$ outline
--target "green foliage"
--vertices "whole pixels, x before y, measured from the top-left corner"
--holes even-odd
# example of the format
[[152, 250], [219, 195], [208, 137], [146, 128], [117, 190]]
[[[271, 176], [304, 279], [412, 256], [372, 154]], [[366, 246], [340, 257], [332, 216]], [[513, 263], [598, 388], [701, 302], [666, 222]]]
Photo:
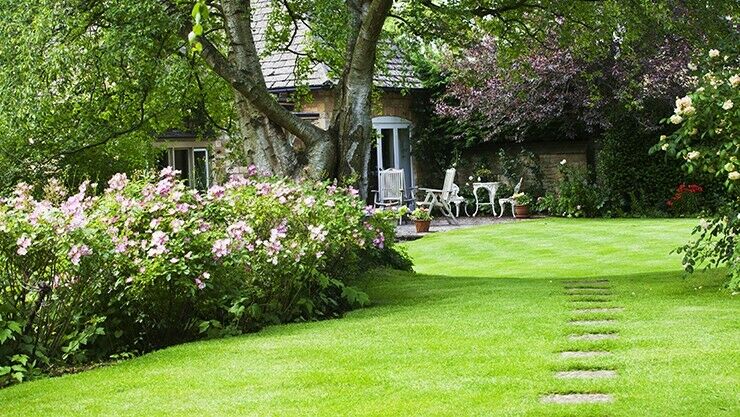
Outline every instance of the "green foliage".
[[150, 0], [135, 2], [94, 2], [37, 0], [3, 8], [0, 30], [5, 36], [0, 49], [0, 62], [13, 65], [0, 65], [0, 175], [3, 179], [0, 193], [20, 181], [38, 183], [50, 177], [62, 178], [74, 187], [85, 179], [104, 181], [116, 172], [131, 172], [151, 166], [155, 158], [152, 142], [157, 135], [169, 129], [191, 130], [200, 136], [211, 136], [218, 126], [229, 127], [233, 112], [233, 95], [225, 82], [178, 52], [183, 43], [178, 34], [178, 22], [168, 16], [161, 2]]
[[52, 183], [42, 198], [34, 199], [30, 185], [19, 184], [13, 196], [0, 205], [0, 386], [32, 377], [51, 369], [122, 357], [202, 337], [215, 337], [259, 329], [262, 325], [333, 317], [369, 301], [366, 295], [351, 285], [352, 280], [374, 266], [393, 266], [410, 270], [409, 258], [393, 246], [397, 212], [367, 210], [354, 189], [328, 183], [296, 182], [273, 178], [235, 177], [223, 186], [214, 186], [203, 196], [175, 179], [175, 171], [167, 167], [158, 177], [144, 173], [131, 180], [123, 173], [112, 177], [103, 195], [93, 196], [89, 182], [84, 182], [76, 193], [68, 197], [59, 183]]
[[603, 214], [605, 200], [601, 191], [591, 179], [587, 169], [579, 166], [572, 166], [564, 162], [559, 166], [560, 177], [556, 193], [549, 193], [538, 201], [538, 210], [547, 212], [551, 215], [566, 217], [595, 217]]
[[694, 91], [677, 100], [673, 115], [663, 121], [677, 129], [669, 136], [661, 136], [660, 141], [653, 148], [653, 153], [662, 151], [684, 161], [683, 165], [689, 174], [704, 173], [711, 175], [723, 182], [726, 189], [724, 197], [726, 204], [713, 219], [701, 221], [699, 226], [694, 230], [695, 240], [680, 249], [684, 256], [684, 264], [689, 272], [700, 266], [711, 267], [727, 265], [729, 270], [729, 287], [740, 290], [740, 243], [736, 240], [740, 229], [740, 214], [737, 209], [740, 204], [740, 134], [740, 69], [736, 47], [728, 52], [712, 49], [705, 54], [696, 69], [698, 83]]

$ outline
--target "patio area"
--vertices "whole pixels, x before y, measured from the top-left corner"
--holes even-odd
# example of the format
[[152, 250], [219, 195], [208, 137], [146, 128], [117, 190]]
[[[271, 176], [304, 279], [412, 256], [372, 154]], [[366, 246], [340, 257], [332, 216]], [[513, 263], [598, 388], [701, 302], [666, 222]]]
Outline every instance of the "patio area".
[[396, 240], [405, 241], [415, 240], [427, 235], [439, 232], [444, 232], [478, 226], [493, 224], [517, 222], [527, 220], [525, 219], [515, 219], [511, 217], [501, 217], [503, 218], [488, 216], [472, 217], [460, 216], [457, 220], [459, 224], [451, 224], [443, 217], [433, 219], [428, 233], [417, 233], [414, 222], [407, 220], [401, 225], [397, 226], [396, 231]]

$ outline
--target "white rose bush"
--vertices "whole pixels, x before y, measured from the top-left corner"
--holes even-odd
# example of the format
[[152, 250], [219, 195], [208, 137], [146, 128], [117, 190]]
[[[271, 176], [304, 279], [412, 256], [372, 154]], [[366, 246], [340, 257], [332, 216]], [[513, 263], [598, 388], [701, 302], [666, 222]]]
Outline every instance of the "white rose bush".
[[13, 195], [0, 201], [0, 386], [65, 367], [123, 357], [190, 340], [256, 330], [266, 324], [332, 317], [368, 301], [366, 294], [352, 287], [350, 280], [372, 266], [388, 265], [410, 269], [410, 261], [393, 247], [396, 213], [365, 207], [356, 190], [330, 183], [293, 181], [256, 175], [238, 176], [201, 194], [176, 179], [176, 172], [168, 167], [157, 175], [141, 173], [130, 179], [124, 174], [114, 175], [101, 195], [93, 195], [94, 184], [84, 183], [70, 196], [54, 181], [41, 193], [26, 184], [18, 184]]
[[724, 182], [727, 193], [725, 206], [710, 220], [702, 219], [694, 231], [696, 239], [678, 250], [684, 254], [684, 265], [687, 271], [691, 272], [698, 268], [727, 266], [729, 270], [729, 287], [735, 290], [740, 289], [740, 247], [737, 236], [740, 230], [740, 109], [737, 105], [740, 101], [740, 68], [737, 54], [728, 55], [717, 49], [711, 49], [702, 59], [695, 72], [696, 88], [684, 97], [677, 98], [674, 113], [663, 122], [677, 128], [672, 135], [663, 135], [651, 151], [662, 152], [685, 161], [684, 166], [689, 173], [700, 172], [714, 175]]

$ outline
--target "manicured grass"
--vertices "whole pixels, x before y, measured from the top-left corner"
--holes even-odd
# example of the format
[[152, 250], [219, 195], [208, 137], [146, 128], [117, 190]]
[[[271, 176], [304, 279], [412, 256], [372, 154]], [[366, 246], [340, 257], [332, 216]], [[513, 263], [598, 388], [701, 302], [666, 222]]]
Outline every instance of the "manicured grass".
[[[722, 271], [682, 278], [679, 257], [667, 253], [686, 240], [694, 222], [670, 220], [545, 220], [503, 224], [434, 235], [408, 244], [409, 253], [415, 258], [418, 274], [381, 271], [370, 274], [365, 285], [375, 304], [338, 320], [271, 327], [253, 335], [177, 346], [123, 363], [78, 374], [23, 384], [0, 391], [0, 415], [318, 415], [325, 416], [600, 415], [731, 416], [740, 411], [740, 345], [739, 300], [721, 289]], [[566, 322], [574, 317], [562, 283], [569, 278], [609, 278], [614, 295], [608, 304], [624, 307], [624, 312], [586, 315], [591, 318], [609, 317], [618, 319], [601, 330], [618, 332], [620, 339], [606, 342], [568, 342], [567, 335], [579, 330]], [[541, 394], [572, 391], [604, 392], [614, 394], [616, 402], [603, 405], [551, 405], [538, 402]], [[619, 377], [606, 381], [565, 381], [553, 379], [554, 372], [578, 367], [616, 369]], [[614, 352], [610, 357], [573, 360], [559, 359], [557, 351], [602, 348]]]

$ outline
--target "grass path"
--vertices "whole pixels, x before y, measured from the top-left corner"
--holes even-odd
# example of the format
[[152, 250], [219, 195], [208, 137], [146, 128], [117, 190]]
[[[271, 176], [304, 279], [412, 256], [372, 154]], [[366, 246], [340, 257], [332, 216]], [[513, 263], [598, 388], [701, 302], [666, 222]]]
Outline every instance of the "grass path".
[[[436, 234], [407, 245], [417, 265], [417, 275], [384, 270], [372, 274], [365, 284], [375, 304], [338, 320], [271, 327], [258, 333], [235, 338], [187, 344], [156, 352], [124, 363], [79, 374], [23, 384], [0, 391], [0, 415], [123, 415], [398, 416], [631, 415], [734, 416], [740, 408], [740, 329], [738, 300], [719, 289], [723, 276], [716, 272], [683, 279], [678, 258], [667, 253], [686, 239], [693, 222], [672, 220], [537, 220]], [[580, 314], [595, 319], [606, 314], [619, 320], [603, 326], [605, 331], [619, 331], [619, 340], [571, 341], [573, 313], [563, 287], [564, 280], [608, 278], [622, 311]], [[610, 392], [616, 400], [610, 404], [578, 405], [541, 404], [539, 397], [550, 392]], [[618, 378], [588, 381], [555, 379], [554, 373], [588, 365], [617, 370]], [[563, 359], [558, 352], [585, 349], [609, 350], [612, 356]]]

